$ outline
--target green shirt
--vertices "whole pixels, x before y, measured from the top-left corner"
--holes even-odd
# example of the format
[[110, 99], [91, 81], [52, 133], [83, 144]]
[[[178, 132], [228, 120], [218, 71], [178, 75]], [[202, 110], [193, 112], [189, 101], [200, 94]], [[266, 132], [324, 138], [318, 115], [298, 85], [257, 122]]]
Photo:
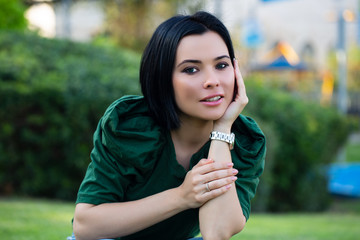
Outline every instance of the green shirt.
[[[91, 162], [78, 192], [77, 203], [88, 203], [97, 205], [102, 203], [123, 202], [137, 200], [181, 185], [187, 172], [177, 161], [174, 146], [169, 131], [158, 126], [149, 115], [148, 109], [143, 97], [135, 96], [125, 96], [111, 104], [100, 121], [94, 135], [94, 147], [91, 153]], [[264, 166], [265, 146], [265, 137], [257, 125], [252, 119], [240, 115], [234, 123], [232, 129], [236, 136], [235, 146], [231, 153], [233, 163], [235, 168], [239, 170], [236, 186], [239, 199], [244, 215], [248, 220], [250, 211], [250, 201], [254, 196]], [[185, 239], [196, 236], [199, 232], [198, 209], [191, 209], [182, 212], [170, 218], [134, 234], [117, 239]], [[190, 170], [201, 158], [207, 158], [210, 145], [209, 140], [199, 151], [192, 156], [190, 163]]]

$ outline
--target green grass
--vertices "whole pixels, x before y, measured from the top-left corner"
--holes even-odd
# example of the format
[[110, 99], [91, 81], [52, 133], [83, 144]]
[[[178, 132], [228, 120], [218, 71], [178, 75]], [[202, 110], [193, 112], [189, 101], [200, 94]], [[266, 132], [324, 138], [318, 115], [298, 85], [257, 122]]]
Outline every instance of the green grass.
[[348, 143], [346, 146], [345, 151], [346, 149], [346, 161], [349, 162], [360, 162], [360, 143]]
[[[239, 234], [233, 237], [232, 240], [320, 240], [351, 240], [359, 239], [360, 233], [360, 200], [336, 200], [334, 206], [330, 211], [325, 213], [307, 214], [303, 213], [295, 214], [252, 214], [244, 230]], [[0, 239], [13, 240], [65, 240], [67, 236], [71, 233], [71, 221], [74, 209], [74, 204], [54, 201], [15, 199], [0, 199]]]
[[266, 214], [252, 214], [243, 231], [239, 234], [233, 237], [232, 240], [316, 240], [354, 240], [359, 239], [360, 233], [359, 222], [360, 224], [360, 200], [351, 198], [334, 198], [331, 207], [327, 212], [319, 213]]
[[72, 231], [71, 222], [74, 210], [74, 203], [66, 203], [53, 201], [33, 200], [18, 200], [0, 199], [0, 239], [9, 240], [65, 240], [67, 236], [70, 236]]
[[321, 214], [281, 214], [277, 215], [273, 214], [254, 214], [248, 222], [244, 230], [232, 239], [237, 240], [243, 239], [254, 240], [326, 240], [354, 240], [359, 238], [360, 234], [360, 230], [359, 226], [360, 220], [360, 215], [332, 213], [325, 213]]

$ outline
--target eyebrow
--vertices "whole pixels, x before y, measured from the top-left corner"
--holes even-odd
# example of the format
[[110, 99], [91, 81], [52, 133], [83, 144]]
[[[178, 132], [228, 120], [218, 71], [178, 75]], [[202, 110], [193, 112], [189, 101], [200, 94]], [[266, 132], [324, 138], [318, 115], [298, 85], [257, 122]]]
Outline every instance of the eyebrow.
[[[189, 59], [185, 60], [178, 64], [177, 67], [179, 67], [184, 64], [187, 63], [201, 63], [201, 61], [199, 60], [198, 60]], [[221, 59], [226, 58], [230, 59], [231, 58], [227, 55], [222, 55], [217, 57], [213, 60], [216, 61], [217, 61]]]

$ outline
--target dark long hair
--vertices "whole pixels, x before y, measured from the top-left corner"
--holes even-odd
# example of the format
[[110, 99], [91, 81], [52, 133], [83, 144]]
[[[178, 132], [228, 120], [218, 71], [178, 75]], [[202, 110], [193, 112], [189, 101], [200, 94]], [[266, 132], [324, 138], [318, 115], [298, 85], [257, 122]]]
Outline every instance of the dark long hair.
[[232, 42], [228, 31], [221, 21], [217, 18], [209, 13], [200, 11], [192, 15], [178, 15], [167, 20], [158, 26], [144, 51], [141, 62], [140, 71], [140, 81], [142, 92], [149, 108], [150, 113], [156, 122], [161, 126], [169, 130], [179, 128], [180, 122], [178, 115], [178, 108], [175, 101], [172, 78], [176, 55], [177, 48], [181, 39], [187, 36], [197, 34], [202, 34], [209, 31], [213, 31], [219, 34], [224, 41], [228, 49], [231, 60], [235, 57]]

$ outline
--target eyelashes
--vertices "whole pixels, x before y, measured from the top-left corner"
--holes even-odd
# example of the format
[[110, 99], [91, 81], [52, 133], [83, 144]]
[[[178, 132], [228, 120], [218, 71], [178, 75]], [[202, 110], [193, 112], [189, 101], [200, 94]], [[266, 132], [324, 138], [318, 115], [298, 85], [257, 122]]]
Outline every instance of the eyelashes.
[[195, 73], [199, 71], [196, 67], [187, 67], [181, 71], [184, 73], [190, 74], [190, 75]]
[[216, 65], [216, 69], [223, 69], [229, 66], [229, 64], [227, 63], [220, 63]]
[[[192, 75], [193, 74], [194, 74], [199, 71], [200, 71], [198, 67], [190, 66], [185, 68], [181, 71], [181, 72]], [[215, 69], [220, 70], [222, 70], [230, 66], [227, 62], [223, 62], [219, 63], [215, 65]]]

